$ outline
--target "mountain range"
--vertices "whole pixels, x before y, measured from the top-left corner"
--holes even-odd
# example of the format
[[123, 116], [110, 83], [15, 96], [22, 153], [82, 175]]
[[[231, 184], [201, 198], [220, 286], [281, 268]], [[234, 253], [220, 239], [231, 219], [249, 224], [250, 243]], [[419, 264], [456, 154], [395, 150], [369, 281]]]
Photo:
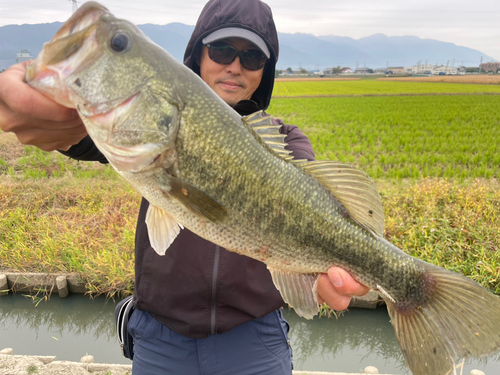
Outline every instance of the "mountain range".
[[[350, 68], [365, 67], [374, 69], [383, 67], [410, 66], [421, 64], [460, 66], [478, 66], [483, 57], [483, 62], [496, 61], [478, 50], [432, 39], [424, 39], [414, 36], [389, 36], [378, 34], [358, 39], [331, 35], [319, 36], [303, 33], [279, 33], [280, 53], [277, 68], [283, 70], [289, 67], [296, 69], [300, 67], [310, 70], [341, 66]], [[53, 23], [39, 24], [7, 25], [0, 28], [0, 69], [4, 69], [15, 63], [16, 55], [22, 49], [28, 49], [33, 57], [41, 51], [44, 42], [49, 41], [63, 23], [57, 22]], [[139, 26], [153, 41], [168, 51], [178, 60], [182, 62], [184, 50], [194, 27], [180, 23], [172, 23], [165, 25], [144, 24]]]

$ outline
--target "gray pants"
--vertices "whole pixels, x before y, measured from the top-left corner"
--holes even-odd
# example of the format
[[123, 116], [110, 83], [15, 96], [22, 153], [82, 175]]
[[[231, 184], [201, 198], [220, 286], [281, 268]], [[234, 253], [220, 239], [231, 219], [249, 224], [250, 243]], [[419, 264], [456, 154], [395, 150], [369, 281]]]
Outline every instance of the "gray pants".
[[284, 320], [280, 309], [262, 318], [250, 321], [239, 326], [226, 333], [219, 335], [212, 335], [204, 339], [193, 339], [178, 334], [154, 319], [149, 313], [135, 309], [130, 321], [128, 329], [135, 342], [134, 348], [133, 375], [288, 375], [292, 374], [292, 360], [288, 337], [289, 324]]

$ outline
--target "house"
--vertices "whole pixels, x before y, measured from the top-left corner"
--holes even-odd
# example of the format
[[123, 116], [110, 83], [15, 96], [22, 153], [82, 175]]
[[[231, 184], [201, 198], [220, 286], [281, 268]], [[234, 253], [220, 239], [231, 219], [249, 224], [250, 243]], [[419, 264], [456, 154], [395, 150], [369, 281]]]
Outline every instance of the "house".
[[496, 73], [500, 68], [500, 62], [491, 62], [489, 63], [484, 63], [480, 64], [479, 69], [480, 67], [480, 71], [491, 72], [492, 72]]
[[22, 49], [20, 53], [17, 53], [16, 63], [18, 63], [28, 61], [33, 59], [34, 57], [30, 55], [30, 53], [28, 50], [24, 49]]
[[355, 70], [355, 74], [368, 74], [371, 69], [367, 68], [356, 68]]
[[395, 74], [402, 74], [406, 73], [405, 67], [399, 66], [395, 67], [389, 67], [385, 70], [388, 71], [392, 71], [394, 75]]
[[443, 65], [441, 66], [437, 66], [433, 67], [432, 72], [433, 75], [447, 75], [458, 74], [458, 69], [453, 67]]
[[350, 74], [354, 72], [348, 67], [343, 67], [341, 70], [341, 74]]

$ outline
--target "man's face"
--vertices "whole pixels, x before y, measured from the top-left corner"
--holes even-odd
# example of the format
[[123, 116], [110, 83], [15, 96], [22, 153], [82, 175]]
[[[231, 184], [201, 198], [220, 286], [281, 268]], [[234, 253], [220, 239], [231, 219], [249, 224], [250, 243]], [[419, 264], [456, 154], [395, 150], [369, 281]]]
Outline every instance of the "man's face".
[[[264, 68], [254, 71], [243, 68], [238, 57], [231, 63], [227, 65], [217, 63], [211, 60], [209, 56], [207, 47], [203, 45], [200, 64], [200, 76], [228, 105], [233, 106], [242, 100], [249, 100], [260, 84], [262, 77]], [[232, 46], [240, 51], [247, 50], [259, 50], [254, 44], [246, 40], [238, 38], [230, 38], [219, 41]]]

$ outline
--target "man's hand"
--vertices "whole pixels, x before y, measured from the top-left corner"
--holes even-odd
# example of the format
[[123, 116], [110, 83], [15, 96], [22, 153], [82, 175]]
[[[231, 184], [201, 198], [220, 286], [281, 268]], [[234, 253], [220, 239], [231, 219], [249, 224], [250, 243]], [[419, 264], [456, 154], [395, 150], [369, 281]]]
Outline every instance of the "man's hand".
[[60, 150], [68, 150], [71, 146], [80, 142], [87, 134], [86, 130], [76, 111], [60, 105], [42, 95], [23, 82], [26, 67], [30, 62], [26, 62], [12, 66], [0, 75], [0, 129], [6, 132], [14, 132], [21, 143], [29, 145], [34, 145], [45, 151]]
[[349, 305], [352, 296], [361, 296], [367, 294], [370, 290], [370, 288], [361, 284], [354, 280], [348, 272], [338, 267], [333, 267], [328, 270], [328, 274], [322, 274], [319, 279], [318, 284], [318, 299], [320, 304], [325, 302], [333, 309], [339, 311], [345, 310]]

